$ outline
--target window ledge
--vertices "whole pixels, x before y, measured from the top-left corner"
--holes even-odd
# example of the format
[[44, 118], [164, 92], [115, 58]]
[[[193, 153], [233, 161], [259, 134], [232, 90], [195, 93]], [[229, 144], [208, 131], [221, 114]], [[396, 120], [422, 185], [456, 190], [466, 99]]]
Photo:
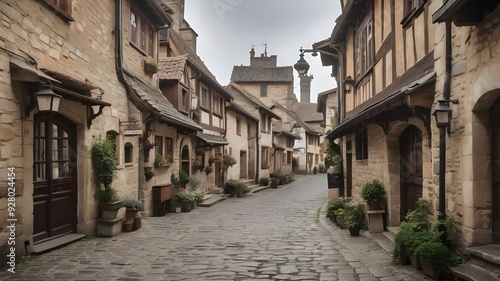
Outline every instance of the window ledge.
[[123, 164], [125, 165], [123, 166], [128, 167], [134, 166], [134, 163], [132, 162], [128, 163]]
[[424, 10], [425, 0], [418, 8], [414, 8], [405, 16], [401, 22], [401, 25], [405, 28], [409, 27], [413, 21], [413, 19], [417, 18], [423, 11]]
[[50, 1], [42, 0], [45, 4], [54, 10], [59, 17], [66, 21], [73, 22], [75, 21], [73, 17], [65, 11]]

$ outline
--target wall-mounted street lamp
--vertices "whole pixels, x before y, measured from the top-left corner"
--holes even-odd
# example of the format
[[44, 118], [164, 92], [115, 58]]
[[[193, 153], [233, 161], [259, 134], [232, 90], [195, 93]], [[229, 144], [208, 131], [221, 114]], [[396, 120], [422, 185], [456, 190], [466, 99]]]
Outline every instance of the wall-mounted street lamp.
[[46, 85], [45, 85], [40, 88], [40, 89], [35, 95], [37, 101], [38, 111], [41, 112], [58, 112], [59, 105], [61, 100], [62, 96], [55, 94], [52, 90], [50, 86]]
[[438, 104], [435, 109], [433, 113], [436, 119], [436, 123], [439, 130], [440, 139], [439, 156], [439, 199], [438, 220], [446, 220], [446, 215], [445, 205], [446, 201], [445, 199], [446, 191], [445, 187], [446, 159], [446, 130], [450, 123], [451, 115], [451, 109], [449, 105], [449, 100], [442, 98], [438, 100]]
[[352, 90], [355, 82], [352, 78], [351, 76], [347, 76], [344, 80], [345, 81], [343, 81], [346, 93], [349, 94]]
[[195, 95], [192, 95], [191, 100], [191, 110], [193, 110], [193, 111], [197, 109], [198, 107], [199, 98]]

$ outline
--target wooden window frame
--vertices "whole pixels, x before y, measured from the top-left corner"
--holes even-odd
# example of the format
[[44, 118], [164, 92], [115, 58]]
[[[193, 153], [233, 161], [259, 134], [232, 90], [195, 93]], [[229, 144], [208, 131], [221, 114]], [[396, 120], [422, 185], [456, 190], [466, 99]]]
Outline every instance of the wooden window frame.
[[360, 25], [355, 36], [355, 58], [356, 80], [359, 81], [373, 68], [374, 60], [374, 36], [373, 31], [374, 31], [372, 15], [370, 13], [363, 21]]
[[173, 149], [173, 138], [169, 137], [165, 137], [164, 146], [165, 144], [165, 157], [166, 159], [168, 155], [169, 156], [173, 157], [174, 153]]
[[368, 159], [368, 137], [367, 130], [366, 128], [362, 130], [357, 132], [356, 131], [355, 138], [356, 160], [363, 160]]
[[74, 21], [74, 19], [72, 16], [73, 0], [41, 0], [54, 10], [56, 13], [58, 15], [67, 21]]
[[164, 150], [163, 137], [158, 135], [155, 135], [154, 137], [155, 151], [155, 155], [158, 154], [164, 157]]
[[210, 110], [211, 101], [210, 100], [210, 93], [209, 89], [205, 85], [201, 85], [200, 95], [201, 99], [200, 106], [205, 109], [208, 110]]
[[414, 21], [412, 20], [416, 18], [423, 12], [425, 4], [426, 4], [427, 0], [404, 0], [404, 6], [403, 10], [404, 14], [403, 20], [401, 22], [402, 26], [405, 28], [409, 26]]
[[156, 48], [155, 44], [155, 40], [157, 33], [152, 24], [148, 21], [146, 16], [141, 13], [139, 8], [132, 4], [130, 6], [130, 38], [129, 43], [133, 46], [140, 52], [145, 55], [155, 58], [156, 57], [155, 52]]
[[221, 117], [222, 117], [223, 113], [222, 107], [224, 102], [217, 92], [213, 92], [212, 96], [213, 104], [212, 110], [213, 114], [218, 116]]

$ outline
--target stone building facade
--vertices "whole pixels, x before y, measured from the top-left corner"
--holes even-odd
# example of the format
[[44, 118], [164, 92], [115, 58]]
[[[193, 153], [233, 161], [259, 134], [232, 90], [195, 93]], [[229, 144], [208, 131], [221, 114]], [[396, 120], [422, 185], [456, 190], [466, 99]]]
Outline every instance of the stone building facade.
[[[455, 225], [455, 243], [460, 247], [499, 243], [499, 233], [498, 164], [499, 85], [495, 76], [498, 72], [499, 42], [498, 32], [499, 11], [497, 2], [449, 1], [444, 5], [441, 1], [398, 1], [341, 1], [343, 13], [338, 20], [328, 44], [322, 42], [315, 44], [315, 48], [338, 53], [343, 58], [332, 64], [338, 68], [337, 79], [339, 83], [340, 103], [339, 124], [326, 137], [340, 142], [343, 159], [347, 194], [361, 201], [360, 192], [363, 183], [376, 178], [384, 183], [387, 196], [386, 208], [387, 226], [397, 226], [419, 197], [429, 201], [429, 218], [432, 223], [444, 214], [454, 219]], [[445, 132], [446, 160], [440, 157], [440, 133], [432, 114], [441, 99], [451, 108], [451, 121]], [[439, 201], [440, 177], [445, 179], [444, 207]], [[354, 86], [352, 92], [346, 92], [344, 84], [349, 75], [354, 79]], [[451, 67], [447, 69], [446, 49], [451, 50]], [[445, 174], [440, 175], [441, 161], [445, 161]], [[444, 23], [448, 20], [453, 22], [448, 29]]]
[[[158, 87], [156, 74], [145, 68], [146, 63], [158, 61], [158, 35], [160, 27], [167, 28], [173, 21], [155, 0], [87, 2], [45, 0], [0, 2], [2, 22], [0, 41], [0, 70], [1, 138], [0, 158], [2, 163], [0, 179], [6, 182], [9, 168], [15, 172], [16, 230], [17, 257], [35, 252], [47, 241], [71, 234], [95, 234], [98, 211], [98, 203], [90, 158], [90, 150], [96, 138], [114, 138], [118, 167], [117, 176], [113, 184], [121, 197], [138, 199], [145, 203], [144, 215], [151, 211], [151, 190], [144, 183], [144, 168], [151, 163], [148, 142], [151, 125], [160, 131], [177, 137], [177, 130], [202, 130], [193, 120], [179, 113], [161, 93]], [[62, 99], [57, 112], [39, 112], [35, 96], [42, 86], [47, 86]], [[1, 225], [0, 246], [3, 253], [8, 238], [6, 210], [9, 192], [0, 194]]]
[[[387, 194], [386, 211], [387, 226], [397, 226], [403, 219], [408, 210], [414, 209], [418, 198], [429, 199], [434, 207], [435, 191], [429, 186], [432, 182], [431, 129], [431, 112], [435, 86], [434, 57], [434, 28], [430, 18], [437, 5], [430, 1], [414, 1], [415, 7], [406, 6], [407, 2], [381, 1], [341, 1], [343, 12], [340, 16], [329, 40], [316, 43], [314, 47], [327, 53], [339, 54], [340, 59], [336, 61], [323, 59], [325, 65], [333, 65], [339, 87], [339, 115], [338, 125], [327, 134], [327, 138], [339, 144], [342, 155], [346, 194], [362, 202], [360, 194], [362, 186], [367, 182], [376, 179], [383, 183]], [[354, 84], [349, 92], [345, 85], [350, 78]]]
[[231, 81], [239, 85], [247, 91], [264, 102], [269, 107], [275, 103], [279, 103], [288, 108], [292, 108], [293, 103], [297, 101], [294, 91], [293, 68], [290, 66], [277, 66], [277, 56], [273, 55], [269, 57], [266, 52], [259, 57], [255, 56], [255, 52], [253, 48], [250, 52], [250, 66], [234, 66], [231, 76]]
[[[437, 73], [436, 100], [443, 97], [446, 86], [446, 36], [448, 32], [451, 38], [450, 50], [451, 54], [450, 91], [451, 122], [447, 139], [446, 156], [446, 212], [458, 219], [460, 235], [465, 246], [500, 244], [500, 139], [499, 135], [500, 129], [500, 86], [498, 75], [500, 68], [500, 38], [499, 33], [500, 10], [498, 1], [475, 3], [466, 3], [469, 1], [456, 1], [457, 5], [452, 9], [443, 6], [438, 8], [433, 16], [435, 24], [435, 68]], [[433, 138], [433, 147], [437, 148], [439, 135], [434, 131]], [[452, 21], [449, 32], [445, 23], [448, 19]], [[434, 163], [439, 161], [438, 154], [433, 152]], [[480, 17], [473, 17], [473, 11], [479, 13]], [[434, 168], [434, 179], [438, 176]]]

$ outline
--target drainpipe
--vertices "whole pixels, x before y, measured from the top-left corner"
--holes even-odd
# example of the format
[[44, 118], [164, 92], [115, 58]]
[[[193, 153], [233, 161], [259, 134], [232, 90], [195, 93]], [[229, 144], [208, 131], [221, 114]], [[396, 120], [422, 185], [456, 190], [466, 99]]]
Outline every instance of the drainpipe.
[[[439, 155], [439, 198], [438, 202], [439, 206], [438, 211], [438, 220], [446, 220], [446, 207], [445, 209], [446, 200], [445, 196], [446, 196], [445, 178], [446, 168], [446, 129], [449, 128], [449, 123], [448, 126], [440, 126], [439, 129], [440, 140]], [[443, 89], [443, 93], [442, 100], [449, 106], [450, 99], [451, 93], [451, 77], [452, 65], [451, 26], [451, 17], [445, 21], [445, 31], [446, 29], [445, 40], [446, 47], [445, 54], [445, 77]]]
[[[129, 85], [124, 79], [123, 58], [122, 35], [122, 0], [115, 0], [115, 62], [115, 66], [118, 79], [124, 86], [126, 92], [128, 93]], [[142, 153], [144, 149], [143, 140], [143, 136], [141, 136], [138, 141], [139, 145], [138, 149], [139, 153], [138, 174], [138, 199], [145, 205], [145, 193], [144, 157], [144, 153]]]
[[[260, 157], [260, 129], [261, 121], [260, 121], [257, 123], [256, 130], [256, 164], [257, 164], [255, 176], [255, 182], [258, 182], [260, 175], [261, 160]], [[260, 115], [260, 111], [259, 109], [259, 113]], [[258, 119], [260, 120], [260, 118]]]

